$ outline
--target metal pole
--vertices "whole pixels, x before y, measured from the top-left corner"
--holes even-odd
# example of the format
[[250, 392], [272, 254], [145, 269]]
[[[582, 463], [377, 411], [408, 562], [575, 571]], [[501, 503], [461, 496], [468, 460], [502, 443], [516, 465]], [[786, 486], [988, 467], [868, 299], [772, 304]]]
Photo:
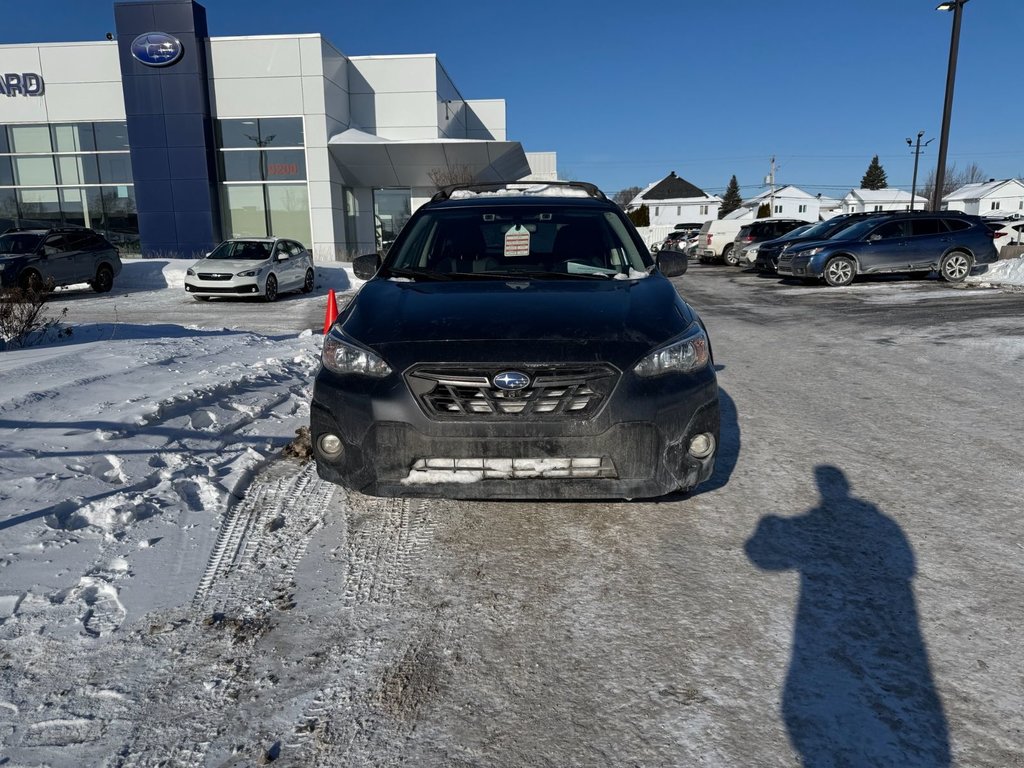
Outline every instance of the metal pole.
[[953, 27], [952, 31], [942, 124], [935, 182], [931, 204], [931, 210], [936, 211], [941, 209], [943, 185], [945, 180], [946, 160], [952, 107], [962, 11], [963, 5], [969, 0], [950, 0], [954, 14]]
[[910, 210], [913, 211], [914, 209], [916, 190], [916, 182], [918, 170], [918, 164], [920, 152], [920, 146], [922, 134], [924, 132], [919, 132], [917, 136], [917, 141], [915, 153], [915, 158], [913, 174], [912, 187], [910, 206]]

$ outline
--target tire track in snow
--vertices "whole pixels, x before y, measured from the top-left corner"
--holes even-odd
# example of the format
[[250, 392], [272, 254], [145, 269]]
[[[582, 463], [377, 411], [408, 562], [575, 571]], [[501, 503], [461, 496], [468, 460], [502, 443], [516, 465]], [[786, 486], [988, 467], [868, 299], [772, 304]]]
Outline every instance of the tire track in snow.
[[[319, 479], [311, 462], [296, 472], [294, 462], [279, 462], [258, 475], [242, 502], [227, 512], [209, 562], [193, 598], [187, 627], [168, 634], [168, 641], [178, 648], [196, 649], [180, 660], [147, 693], [147, 706], [134, 718], [138, 729], [119, 752], [112, 765], [122, 768], [203, 764], [211, 744], [238, 734], [232, 718], [237, 716], [238, 701], [266, 686], [253, 669], [259, 640], [272, 628], [276, 612], [293, 608], [294, 573], [312, 537], [322, 524], [336, 487]], [[187, 711], [187, 722], [179, 722]]]

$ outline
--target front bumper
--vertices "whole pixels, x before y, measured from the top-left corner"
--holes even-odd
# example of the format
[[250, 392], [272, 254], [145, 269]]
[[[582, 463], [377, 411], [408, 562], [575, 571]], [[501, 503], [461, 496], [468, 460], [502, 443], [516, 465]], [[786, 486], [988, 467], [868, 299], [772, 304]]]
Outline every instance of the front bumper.
[[[672, 375], [645, 379], [625, 374], [601, 411], [590, 420], [436, 420], [427, 417], [399, 375], [375, 382], [338, 376], [322, 368], [317, 377], [311, 409], [311, 435], [318, 472], [322, 478], [370, 495], [463, 498], [535, 498], [558, 499], [657, 497], [680, 489], [690, 489], [711, 477], [716, 453], [700, 460], [687, 453], [691, 438], [704, 432], [713, 434], [717, 452], [720, 419], [717, 384], [712, 369], [689, 375]], [[473, 472], [423, 474], [413, 470], [424, 465], [474, 467], [486, 459], [486, 466], [501, 466], [501, 460], [518, 460], [516, 466], [570, 459], [600, 463], [602, 470], [588, 477], [525, 475], [521, 473]], [[327, 433], [339, 436], [343, 444], [341, 454], [333, 458], [321, 451], [320, 438]]]
[[227, 280], [204, 280], [198, 277], [189, 277], [185, 279], [184, 286], [187, 293], [195, 295], [212, 297], [219, 296], [255, 296], [263, 293], [263, 289], [258, 278], [254, 277], [240, 277], [236, 276]]

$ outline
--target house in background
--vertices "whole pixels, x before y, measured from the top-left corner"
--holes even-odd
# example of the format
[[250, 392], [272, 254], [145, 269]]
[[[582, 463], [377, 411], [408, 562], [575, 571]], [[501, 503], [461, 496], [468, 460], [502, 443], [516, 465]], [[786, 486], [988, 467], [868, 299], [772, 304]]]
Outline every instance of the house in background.
[[[842, 213], [853, 213], [895, 211], [906, 211], [911, 209], [911, 194], [903, 190], [894, 188], [886, 188], [878, 190], [852, 189], [842, 199]], [[928, 200], [919, 195], [914, 195], [914, 210], [925, 210], [928, 205]]]
[[[809, 222], [815, 222], [833, 215], [836, 201], [810, 194], [793, 185], [787, 185], [774, 190], [766, 190], [743, 202], [742, 207], [749, 212], [749, 216], [730, 216], [730, 218], [756, 218], [762, 204], [769, 204], [769, 217], [774, 218], [800, 219]], [[825, 214], [822, 210], [823, 200], [829, 213]]]
[[1024, 183], [1019, 179], [996, 180], [991, 179], [987, 182], [973, 183], [965, 185], [943, 198], [943, 208], [950, 210], [954, 210], [977, 215], [997, 217], [1007, 217], [1024, 216]]
[[650, 185], [639, 193], [626, 207], [627, 212], [635, 211], [645, 204], [648, 208], [651, 226], [673, 226], [678, 223], [691, 222], [702, 222], [716, 218], [723, 199], [714, 195], [709, 195], [699, 188], [678, 176], [673, 171], [663, 179]]

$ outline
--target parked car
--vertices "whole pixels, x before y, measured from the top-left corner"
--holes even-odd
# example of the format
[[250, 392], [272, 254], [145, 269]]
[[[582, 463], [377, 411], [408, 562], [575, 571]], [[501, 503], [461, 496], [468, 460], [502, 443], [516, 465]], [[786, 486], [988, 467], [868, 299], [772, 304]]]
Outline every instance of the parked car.
[[976, 264], [988, 264], [998, 259], [990, 229], [980, 217], [956, 212], [906, 212], [868, 217], [843, 230], [831, 239], [804, 242], [781, 254], [777, 272], [784, 276], [790, 275], [812, 280], [822, 279], [830, 286], [846, 286], [859, 274], [897, 272], [926, 273], [937, 270], [943, 279], [950, 282], [961, 282]]
[[804, 229], [794, 230], [778, 238], [758, 244], [754, 262], [755, 270], [773, 275], [777, 270], [779, 257], [782, 252], [795, 247], [803, 242], [830, 238], [842, 230], [867, 217], [881, 215], [877, 213], [852, 213], [838, 215]]
[[117, 249], [101, 235], [90, 229], [79, 227], [56, 227], [52, 228], [13, 228], [0, 235], [0, 283], [3, 287], [18, 286], [36, 292], [48, 287], [87, 283], [98, 293], [110, 291], [116, 275], [120, 273], [122, 265]]
[[774, 239], [790, 232], [798, 227], [809, 226], [809, 222], [803, 220], [779, 218], [768, 218], [746, 223], [739, 231], [734, 241], [733, 247], [724, 259], [725, 263], [731, 266], [735, 266], [747, 263], [742, 254], [743, 249], [758, 243]]
[[997, 251], [1004, 246], [1009, 245], [1019, 245], [1024, 244], [1024, 223], [1021, 219], [999, 220], [992, 220], [986, 219], [986, 225], [992, 230], [994, 243]]
[[685, 269], [685, 255], [666, 249], [653, 260], [632, 224], [595, 186], [578, 182], [551, 183], [541, 187], [522, 185], [475, 185], [445, 188], [415, 212], [386, 256], [371, 254], [354, 260], [355, 275], [367, 281], [341, 312], [325, 338], [320, 369], [316, 373], [310, 414], [313, 451], [320, 477], [371, 495], [536, 498], [635, 498], [691, 489], [711, 476], [719, 443], [719, 395], [707, 329], [668, 279]]
[[731, 258], [730, 254], [734, 246], [735, 237], [743, 226], [750, 223], [752, 219], [714, 219], [704, 223], [699, 231], [697, 247], [695, 253], [700, 262], [726, 261]]
[[214, 297], [235, 296], [260, 296], [268, 302], [276, 301], [281, 293], [289, 291], [311, 292], [315, 284], [315, 272], [312, 256], [304, 246], [293, 240], [271, 237], [236, 239], [224, 241], [205, 257], [193, 263], [187, 270], [184, 282], [185, 290], [197, 300], [204, 301]]
[[[767, 241], [754, 241], [739, 247], [738, 264], [745, 267], [753, 267], [756, 262], [760, 247], [768, 242], [774, 242], [774, 240]], [[784, 237], [795, 237], [811, 228], [813, 225], [808, 223], [798, 227], [785, 234]]]
[[666, 249], [670, 249], [678, 251], [684, 251], [695, 242], [696, 232], [692, 232], [687, 230], [680, 230], [676, 229], [668, 233], [656, 250]]

